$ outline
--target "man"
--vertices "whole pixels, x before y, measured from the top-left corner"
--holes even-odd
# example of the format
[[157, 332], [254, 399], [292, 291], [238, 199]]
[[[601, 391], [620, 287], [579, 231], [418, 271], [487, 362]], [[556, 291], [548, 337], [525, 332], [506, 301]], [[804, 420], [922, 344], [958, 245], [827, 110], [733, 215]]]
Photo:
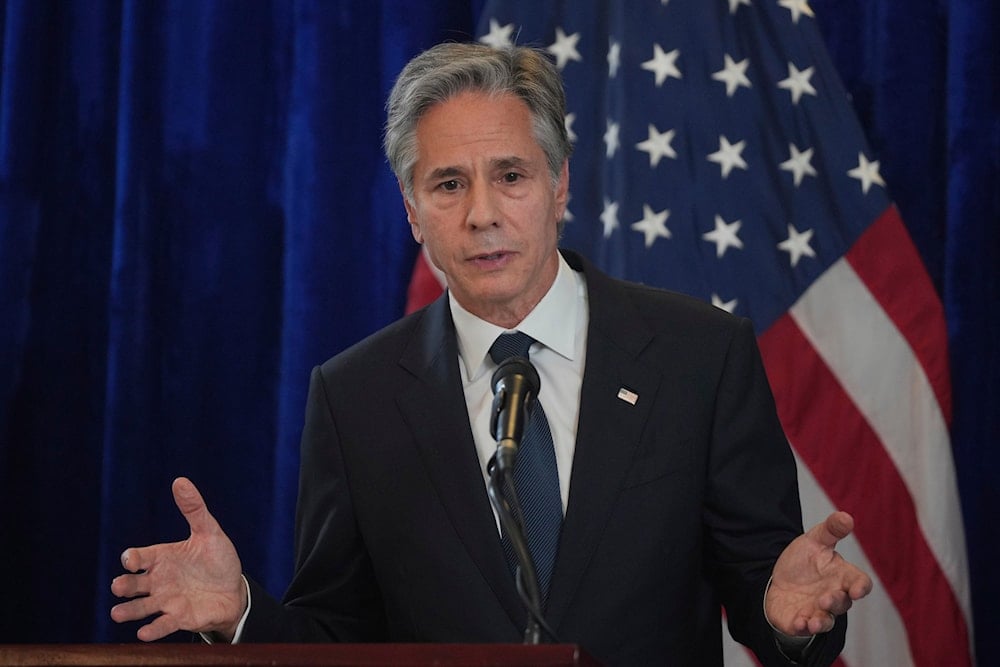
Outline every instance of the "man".
[[400, 185], [413, 235], [447, 279], [447, 294], [427, 308], [388, 327], [313, 370], [304, 428], [296, 540], [296, 573], [282, 604], [242, 577], [238, 554], [187, 479], [174, 482], [174, 498], [193, 529], [185, 543], [126, 549], [121, 559], [128, 572], [112, 582], [114, 594], [132, 599], [111, 609], [116, 622], [159, 616], [138, 630], [139, 639], [154, 640], [181, 628], [232, 641], [407, 641], [519, 642], [527, 620], [486, 493], [486, 465], [496, 445], [489, 428], [494, 361], [488, 351], [499, 334], [516, 330], [533, 338], [528, 353], [542, 380], [538, 399], [548, 423], [563, 518], [544, 604], [545, 617], [559, 641], [579, 643], [597, 659], [614, 664], [721, 664], [720, 603], [725, 606], [731, 632], [766, 664], [789, 664], [788, 655], [812, 664], [829, 664], [843, 647], [847, 608], [870, 590], [871, 580], [833, 550], [852, 529], [852, 517], [839, 511], [802, 536], [794, 462], [780, 427], [749, 322], [684, 296], [610, 279], [577, 255], [556, 248], [568, 194], [569, 143], [564, 125], [564, 96], [557, 71], [539, 52], [522, 48], [495, 50], [479, 45], [444, 44], [417, 56], [402, 72], [389, 98], [385, 150]]

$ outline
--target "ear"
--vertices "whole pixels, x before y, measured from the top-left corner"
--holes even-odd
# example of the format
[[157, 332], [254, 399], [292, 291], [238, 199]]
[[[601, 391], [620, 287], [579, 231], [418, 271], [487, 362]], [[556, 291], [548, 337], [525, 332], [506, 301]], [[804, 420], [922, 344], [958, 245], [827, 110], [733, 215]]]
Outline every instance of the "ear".
[[562, 221], [565, 215], [568, 202], [569, 190], [569, 178], [568, 159], [563, 162], [560, 176], [555, 188], [555, 205], [557, 216], [557, 222]]
[[401, 181], [397, 181], [407, 215], [407, 218], [411, 228], [411, 233], [413, 237], [418, 244], [423, 244], [422, 234], [419, 225], [416, 210], [414, 205], [407, 196], [403, 185]]

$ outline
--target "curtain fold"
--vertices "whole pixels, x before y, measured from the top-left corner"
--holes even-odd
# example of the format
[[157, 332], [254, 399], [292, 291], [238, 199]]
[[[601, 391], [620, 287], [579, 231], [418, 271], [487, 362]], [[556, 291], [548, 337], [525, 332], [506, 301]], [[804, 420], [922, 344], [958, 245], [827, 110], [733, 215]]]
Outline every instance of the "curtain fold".
[[446, 0], [424, 3], [418, 13], [404, 0], [386, 0], [361, 6], [354, 2], [296, 3], [290, 25], [291, 51], [280, 201], [285, 222], [281, 325], [278, 429], [273, 464], [272, 521], [268, 538], [269, 560], [266, 582], [271, 590], [280, 594], [291, 573], [292, 518], [298, 481], [298, 447], [310, 369], [403, 313], [405, 286], [416, 251], [395, 182], [380, 151], [384, 100], [398, 72], [410, 57], [444, 38], [468, 38], [472, 15], [465, 3]]
[[946, 230], [942, 238], [944, 274], [943, 291], [948, 323], [954, 392], [955, 414], [952, 428], [967, 537], [979, 664], [986, 665], [1000, 650], [1000, 639], [993, 629], [1000, 625], [1000, 615], [994, 602], [1000, 589], [1000, 573], [996, 567], [1000, 553], [1000, 541], [990, 527], [1000, 512], [1000, 494], [996, 482], [1000, 452], [1000, 412], [991, 406], [1000, 405], [1000, 194], [1000, 53], [997, 48], [1000, 6], [990, 0], [965, 0], [949, 4], [945, 121], [947, 154], [940, 168], [946, 184], [936, 184], [944, 193], [946, 204]]

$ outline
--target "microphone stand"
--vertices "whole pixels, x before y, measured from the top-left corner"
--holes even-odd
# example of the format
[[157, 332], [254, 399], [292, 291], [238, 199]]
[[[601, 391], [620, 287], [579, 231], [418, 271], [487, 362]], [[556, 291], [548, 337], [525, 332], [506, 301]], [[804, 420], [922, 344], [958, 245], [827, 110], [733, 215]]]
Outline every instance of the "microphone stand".
[[[525, 539], [523, 515], [513, 480], [513, 468], [517, 445], [512, 443], [500, 443], [496, 454], [490, 459], [487, 468], [489, 474], [488, 493], [490, 501], [499, 518], [503, 531], [515, 552], [518, 562], [515, 579], [518, 593], [528, 613], [528, 618], [524, 638], [524, 644], [541, 644], [541, 632], [543, 628], [550, 638], [555, 639], [555, 634], [544, 618], [541, 607], [541, 599], [535, 566]], [[509, 503], [502, 491], [506, 487], [508, 491]]]

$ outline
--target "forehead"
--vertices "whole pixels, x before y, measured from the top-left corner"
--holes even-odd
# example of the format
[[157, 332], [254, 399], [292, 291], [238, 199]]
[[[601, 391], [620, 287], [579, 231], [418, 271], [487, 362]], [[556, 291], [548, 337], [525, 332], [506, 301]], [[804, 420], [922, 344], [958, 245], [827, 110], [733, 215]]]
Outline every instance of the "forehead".
[[532, 118], [527, 104], [517, 96], [511, 94], [491, 95], [479, 92], [463, 92], [435, 105], [426, 111], [416, 125], [419, 163], [429, 159], [437, 159], [461, 152], [469, 152], [480, 155], [493, 151], [529, 159], [542, 151], [534, 136]]

